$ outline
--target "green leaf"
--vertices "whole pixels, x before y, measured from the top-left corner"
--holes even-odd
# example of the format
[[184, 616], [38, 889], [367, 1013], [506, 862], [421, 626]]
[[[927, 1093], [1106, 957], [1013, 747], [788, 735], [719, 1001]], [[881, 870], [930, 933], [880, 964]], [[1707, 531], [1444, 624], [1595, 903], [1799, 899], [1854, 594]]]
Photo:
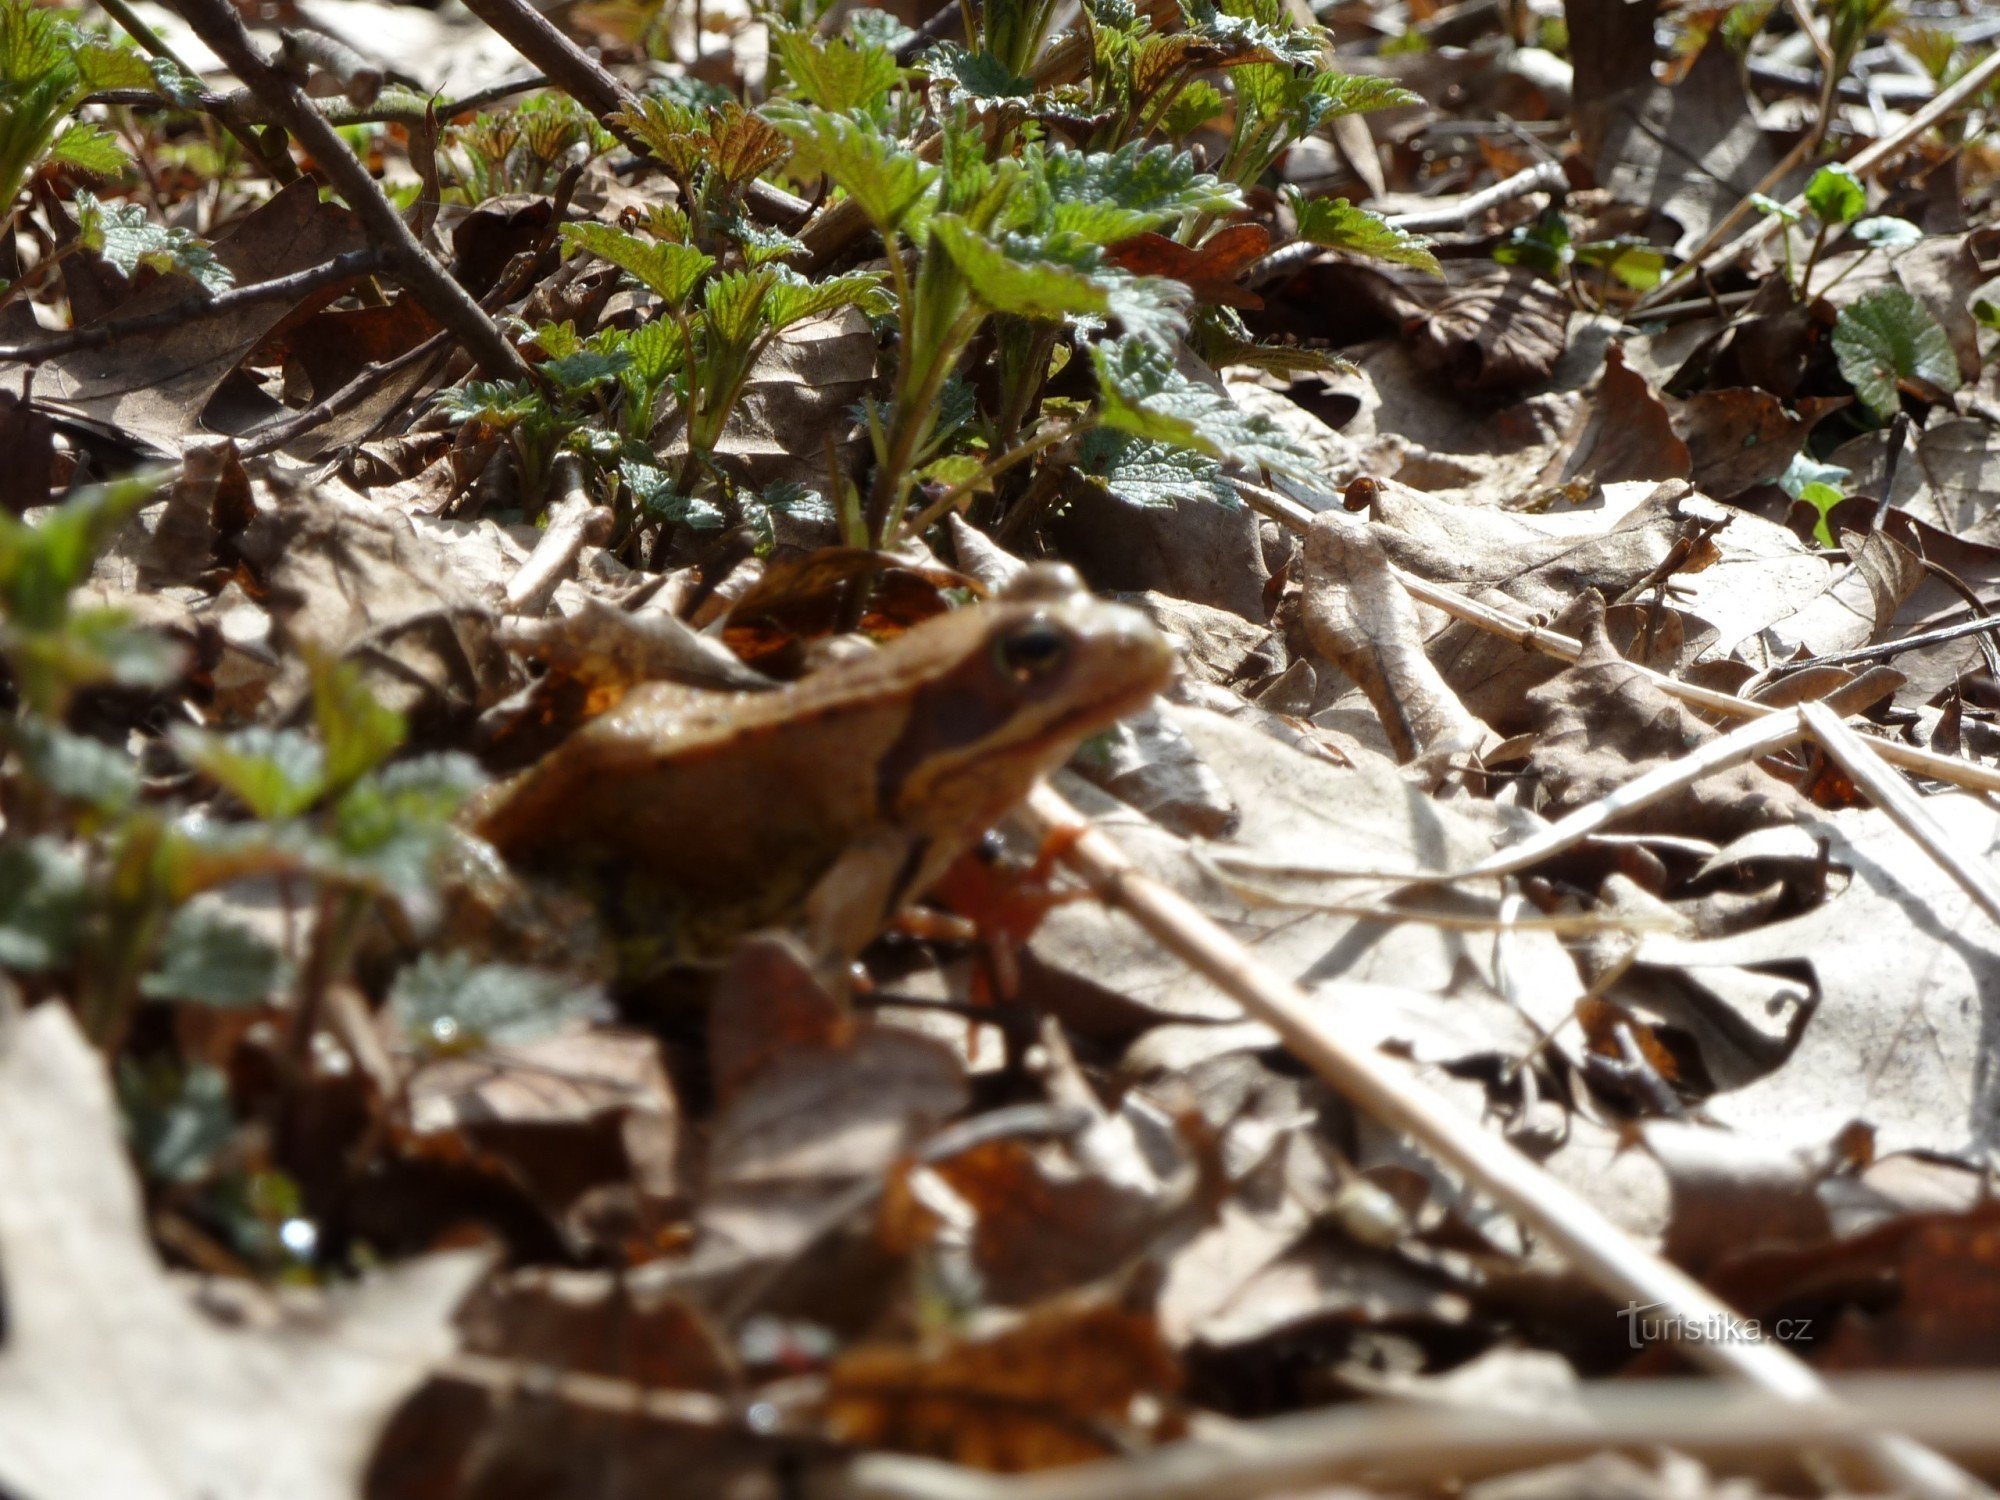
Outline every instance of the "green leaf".
[[142, 1062], [126, 1051], [117, 1059], [117, 1080], [120, 1108], [130, 1130], [133, 1148], [150, 1181], [191, 1184], [203, 1178], [237, 1129], [227, 1076], [218, 1068], [197, 1062], [184, 1070], [158, 1057]]
[[95, 559], [129, 518], [156, 491], [162, 475], [146, 474], [77, 490], [32, 526], [0, 510], [0, 614], [11, 626], [51, 630], [68, 615], [69, 594], [85, 580]]
[[125, 751], [33, 715], [23, 715], [13, 726], [13, 740], [29, 773], [49, 791], [69, 801], [85, 804], [107, 814], [123, 811], [136, 800], [139, 789], [138, 769]]
[[1146, 149], [1134, 142], [1114, 152], [1081, 152], [1059, 147], [1045, 153], [1032, 147], [1023, 159], [1028, 177], [1039, 184], [1047, 202], [1034, 202], [1025, 219], [1018, 211], [1009, 223], [1046, 235], [1071, 234], [1095, 244], [1107, 244], [1177, 221], [1188, 215], [1228, 213], [1242, 207], [1241, 190], [1198, 168], [1194, 155], [1163, 146]]
[[1768, 218], [1774, 218], [1787, 225], [1795, 225], [1801, 222], [1802, 216], [1798, 210], [1761, 192], [1752, 192], [1747, 199], [1759, 213]]
[[1924, 237], [1922, 230], [1908, 220], [1892, 216], [1876, 216], [1856, 222], [1851, 231], [1855, 239], [1892, 256], [1921, 242]]
[[932, 234], [959, 269], [977, 300], [994, 311], [1026, 317], [1053, 320], [1080, 314], [1104, 314], [1110, 309], [1106, 288], [1095, 279], [1066, 265], [1027, 258], [1023, 244], [1000, 245], [986, 238], [964, 220], [952, 215], [940, 215], [931, 222]]
[[326, 785], [333, 789], [344, 788], [382, 763], [400, 746], [408, 729], [402, 716], [377, 702], [358, 671], [351, 663], [323, 657], [310, 662], [315, 723], [324, 748]]
[[682, 524], [699, 531], [720, 529], [727, 519], [721, 510], [708, 501], [687, 495], [675, 489], [671, 475], [655, 465], [629, 459], [620, 464], [620, 476], [639, 504], [650, 516], [667, 524]]
[[1649, 290], [1664, 278], [1667, 259], [1661, 250], [1643, 241], [1625, 237], [1577, 244], [1574, 251], [1577, 261], [1602, 268], [1627, 287], [1640, 291]]
[[78, 122], [68, 126], [58, 135], [49, 148], [50, 159], [98, 177], [118, 177], [130, 163], [130, 158], [124, 147], [114, 135], [94, 125]]
[[680, 308], [716, 260], [692, 245], [654, 241], [599, 223], [565, 224], [560, 231], [564, 241], [593, 253], [632, 275], [670, 306]]
[[489, 1044], [516, 1044], [554, 1033], [573, 1022], [608, 1018], [609, 1008], [599, 987], [544, 970], [502, 963], [476, 963], [463, 953], [426, 954], [398, 972], [387, 1003], [390, 1017], [413, 1044], [421, 1048], [454, 1051]]
[[1393, 226], [1380, 216], [1350, 204], [1346, 198], [1305, 198], [1295, 187], [1287, 190], [1301, 239], [1373, 259], [1404, 265], [1441, 277], [1442, 272], [1425, 239]]
[[1206, 455], [1162, 442], [1138, 439], [1124, 433], [1099, 429], [1088, 433], [1078, 446], [1077, 469], [1116, 498], [1141, 507], [1169, 507], [1183, 500], [1206, 500], [1239, 509], [1242, 501], [1223, 476], [1221, 465]]
[[1028, 99], [1035, 93], [1035, 85], [1032, 79], [1014, 74], [992, 53], [981, 51], [975, 52], [957, 44], [946, 43], [934, 46], [925, 53], [920, 62], [935, 74], [947, 74], [965, 94], [978, 99]]
[[682, 369], [686, 356], [686, 342], [679, 325], [669, 319], [659, 318], [642, 325], [625, 338], [619, 348], [628, 360], [628, 373], [655, 389], [668, 378]]
[[464, 385], [440, 392], [436, 399], [436, 406], [455, 421], [480, 423], [505, 429], [547, 411], [547, 404], [539, 391], [524, 381], [468, 381]]
[[779, 266], [777, 279], [767, 292], [762, 311], [766, 326], [775, 331], [847, 306], [858, 306], [865, 312], [878, 315], [892, 310], [893, 300], [884, 289], [880, 275], [870, 272], [856, 272], [815, 282]]
[[85, 248], [92, 249], [121, 274], [130, 277], [142, 265], [161, 272], [185, 275], [213, 293], [234, 285], [234, 275], [215, 258], [211, 245], [183, 228], [168, 228], [149, 221], [143, 208], [135, 204], [107, 205], [85, 190], [75, 196], [79, 241]]
[[263, 1003], [278, 986], [285, 967], [279, 952], [254, 933], [203, 901], [180, 907], [164, 934], [155, 967], [141, 980], [140, 992], [153, 999], [190, 1001], [220, 1007], [240, 1007]]
[[794, 92], [808, 103], [837, 113], [860, 114], [871, 112], [899, 82], [900, 73], [891, 48], [855, 39], [850, 35], [821, 39], [806, 31], [774, 29], [771, 43], [794, 86]]
[[1385, 108], [1421, 105], [1425, 102], [1421, 96], [1387, 77], [1376, 75], [1353, 75], [1324, 72], [1314, 77], [1311, 93], [1324, 104], [1321, 119], [1370, 112]]
[[630, 363], [629, 357], [620, 351], [582, 350], [564, 357], [547, 360], [540, 367], [541, 371], [565, 393], [580, 393], [615, 379]]
[[778, 267], [766, 267], [756, 271], [735, 271], [714, 278], [705, 289], [703, 307], [704, 321], [712, 336], [727, 345], [740, 346], [748, 344], [762, 327], [762, 305], [778, 278]]
[[86, 873], [81, 857], [50, 839], [34, 838], [0, 841], [0, 969], [26, 973], [46, 971], [66, 962], [77, 939], [86, 893]]
[[1899, 388], [1906, 382], [1917, 383], [1930, 394], [1948, 394], [1960, 388], [1961, 376], [1949, 338], [1932, 314], [1901, 286], [1886, 286], [1866, 294], [1839, 314], [1832, 339], [1839, 370], [1873, 414], [1884, 419], [1897, 409]]
[[878, 231], [886, 233], [899, 228], [928, 192], [938, 172], [892, 135], [832, 112], [782, 101], [764, 106], [767, 118], [795, 143], [794, 167], [805, 173], [822, 172], [854, 201]]
[[1246, 412], [1225, 393], [1194, 381], [1176, 369], [1169, 356], [1130, 338], [1092, 347], [1099, 382], [1102, 426], [1138, 437], [1204, 453], [1216, 459], [1256, 464], [1307, 479], [1316, 478], [1317, 462], [1293, 442], [1268, 416]]
[[1820, 168], [1807, 183], [1803, 194], [1807, 205], [1823, 224], [1842, 224], [1852, 222], [1865, 211], [1867, 200], [1865, 187], [1849, 168], [1839, 163], [1832, 163]]
[[1224, 113], [1228, 106], [1228, 100], [1220, 90], [1205, 80], [1195, 79], [1184, 86], [1161, 117], [1158, 126], [1159, 133], [1172, 140], [1185, 140]]
[[417, 893], [427, 889], [439, 851], [450, 835], [450, 820], [485, 780], [475, 761], [459, 753], [441, 753], [412, 758], [356, 781], [333, 808], [333, 836], [343, 861], [341, 874], [396, 892]]
[[269, 821], [294, 817], [311, 807], [328, 787], [326, 756], [318, 742], [300, 731], [256, 726], [226, 734], [211, 734], [182, 725], [172, 735], [173, 746], [184, 760], [238, 799], [257, 818]]
[[1818, 513], [1814, 528], [1814, 538], [1822, 545], [1830, 548], [1836, 545], [1829, 523], [1830, 514], [1845, 498], [1842, 491], [1824, 483], [1808, 483], [1801, 488], [1797, 497], [1801, 501], [1812, 506]]
[[113, 90], [146, 90], [156, 87], [156, 73], [145, 56], [128, 46], [103, 42], [93, 42], [79, 48], [74, 56], [80, 87], [91, 93]]

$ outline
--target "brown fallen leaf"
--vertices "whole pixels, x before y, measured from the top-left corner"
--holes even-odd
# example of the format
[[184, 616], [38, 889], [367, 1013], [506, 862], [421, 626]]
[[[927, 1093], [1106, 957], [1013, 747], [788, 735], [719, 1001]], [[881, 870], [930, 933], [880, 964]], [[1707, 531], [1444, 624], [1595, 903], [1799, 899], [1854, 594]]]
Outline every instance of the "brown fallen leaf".
[[62, 1004], [49, 1002], [26, 1016], [0, 1017], [0, 1272], [6, 1291], [6, 1333], [0, 1345], [0, 1485], [24, 1500], [116, 1495], [121, 1500], [239, 1500], [282, 1495], [294, 1500], [352, 1500], [379, 1430], [397, 1405], [455, 1345], [449, 1315], [486, 1266], [483, 1252], [424, 1257], [322, 1299], [316, 1314], [232, 1327], [211, 1320], [161, 1267], [146, 1236], [143, 1204], [125, 1154], [122, 1127], [103, 1066]]
[[[41, 409], [90, 421], [128, 441], [171, 455], [219, 430], [240, 431], [239, 425], [209, 430], [202, 421], [204, 409], [243, 358], [294, 310], [284, 302], [273, 301], [242, 306], [222, 316], [192, 319], [183, 325], [134, 335], [102, 348], [59, 357], [43, 365], [37, 375], [36, 403]], [[302, 179], [281, 190], [214, 245], [215, 256], [242, 284], [273, 279], [315, 266], [367, 244], [355, 215], [337, 204], [321, 200], [315, 183]], [[125, 318], [204, 300], [207, 294], [182, 277], [163, 277], [109, 311], [106, 318]], [[339, 289], [326, 287], [312, 297], [328, 301]], [[270, 414], [276, 405], [265, 399], [256, 415]]]
[[1237, 284], [1239, 276], [1270, 249], [1270, 232], [1261, 224], [1249, 223], [1227, 226], [1210, 235], [1199, 247], [1191, 248], [1160, 234], [1148, 231], [1108, 246], [1106, 256], [1112, 263], [1136, 275], [1161, 276], [1182, 282], [1204, 303], [1251, 310], [1263, 308], [1262, 297]]
[[[1574, 666], [1527, 695], [1528, 713], [1540, 738], [1531, 758], [1555, 809], [1568, 811], [1590, 803], [1648, 771], [1718, 737], [1679, 701], [1667, 695], [1614, 650], [1600, 611], [1593, 610], [1581, 630], [1585, 653]], [[1753, 764], [1706, 776], [1691, 786], [1621, 820], [1621, 828], [1722, 839], [1759, 827], [1794, 821], [1811, 813], [1811, 804], [1794, 789]]]
[[1150, 1315], [1100, 1303], [1048, 1303], [991, 1331], [976, 1329], [925, 1344], [861, 1346], [840, 1357], [832, 1371], [826, 1418], [833, 1432], [847, 1442], [942, 1458], [966, 1466], [1008, 1472], [1036, 1470], [1116, 1454], [1135, 1436], [1157, 1439], [1173, 1436], [1177, 1425], [1157, 1404], [1176, 1394], [1180, 1371]]

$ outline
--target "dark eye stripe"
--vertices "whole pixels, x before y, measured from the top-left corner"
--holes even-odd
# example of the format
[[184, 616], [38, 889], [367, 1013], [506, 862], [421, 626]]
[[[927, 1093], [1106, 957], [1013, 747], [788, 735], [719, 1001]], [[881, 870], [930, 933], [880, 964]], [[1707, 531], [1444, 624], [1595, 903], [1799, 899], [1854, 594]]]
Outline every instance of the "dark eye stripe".
[[903, 730], [879, 763], [877, 773], [878, 808], [886, 811], [896, 806], [902, 787], [911, 774], [941, 753], [964, 749], [990, 738], [1017, 714], [1024, 696], [1021, 686], [1003, 678], [993, 669], [983, 651], [944, 677], [912, 694]]

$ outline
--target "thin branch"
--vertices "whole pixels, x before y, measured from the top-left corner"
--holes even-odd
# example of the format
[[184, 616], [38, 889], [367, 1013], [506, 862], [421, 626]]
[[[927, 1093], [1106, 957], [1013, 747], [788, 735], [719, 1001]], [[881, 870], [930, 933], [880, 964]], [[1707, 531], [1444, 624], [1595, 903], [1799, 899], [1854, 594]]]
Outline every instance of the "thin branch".
[[2000, 886], [1983, 860], [1971, 858], [1959, 849], [1919, 795], [1888, 766], [1871, 745], [1822, 704], [1808, 702], [1799, 707], [1801, 720], [1827, 754], [1868, 797], [1966, 891], [1993, 920], [2000, 923]]
[[1720, 1467], [1767, 1470], [1775, 1457], [1835, 1441], [1905, 1432], [1981, 1467], [2000, 1459], [2000, 1427], [1991, 1418], [2000, 1401], [2000, 1382], [1989, 1375], [1898, 1373], [1829, 1381], [1838, 1406], [1799, 1406], [1730, 1384], [1672, 1379], [1591, 1382], [1532, 1411], [1381, 1400], [1226, 1425], [1221, 1430], [1130, 1457], [1021, 1476], [996, 1475], [891, 1454], [866, 1454], [849, 1469], [846, 1493], [854, 1500], [1243, 1500], [1354, 1487], [1366, 1493], [1455, 1489], [1463, 1482], [1617, 1450], [1672, 1450]]
[[344, 253], [320, 265], [262, 282], [230, 288], [210, 296], [192, 298], [149, 313], [85, 325], [22, 344], [0, 345], [0, 361], [32, 365], [83, 350], [99, 348], [121, 340], [220, 317], [246, 307], [272, 301], [296, 301], [321, 288], [384, 270], [389, 258], [382, 251], [372, 248]]
[[[1289, 1051], [1357, 1108], [1425, 1151], [1561, 1252], [1577, 1272], [1617, 1301], [1628, 1301], [1661, 1321], [1689, 1361], [1791, 1403], [1831, 1404], [1818, 1375], [1778, 1343], [1733, 1339], [1718, 1331], [1740, 1327], [1743, 1316], [1686, 1273], [1644, 1249], [1582, 1197], [1426, 1087], [1400, 1061], [1338, 1033], [1304, 989], [1272, 972], [1237, 940], [1180, 894], [1138, 869], [1116, 844], [1052, 790], [1044, 786], [1033, 793], [1020, 816], [1101, 899], [1136, 922], [1158, 943], [1279, 1034]], [[1828, 1442], [1866, 1456], [1878, 1477], [1909, 1493], [1932, 1497], [1978, 1494], [1978, 1484], [1926, 1450], [1890, 1437], [1848, 1442], [1844, 1429], [1834, 1427]]]
[[[147, 53], [171, 65], [185, 78], [197, 78], [197, 72], [186, 65], [168, 43], [123, 0], [96, 0], [97, 4]], [[285, 185], [297, 179], [298, 172], [287, 151], [270, 149], [248, 125], [219, 116], [223, 126], [278, 183]]]
[[505, 379], [532, 379], [529, 366], [477, 302], [423, 248], [376, 182], [333, 127], [307, 99], [294, 82], [257, 52], [229, 0], [177, 0], [178, 8], [193, 29], [273, 114], [274, 118], [303, 144], [356, 214], [374, 242], [387, 255], [394, 272], [433, 317], [458, 339], [489, 375]]

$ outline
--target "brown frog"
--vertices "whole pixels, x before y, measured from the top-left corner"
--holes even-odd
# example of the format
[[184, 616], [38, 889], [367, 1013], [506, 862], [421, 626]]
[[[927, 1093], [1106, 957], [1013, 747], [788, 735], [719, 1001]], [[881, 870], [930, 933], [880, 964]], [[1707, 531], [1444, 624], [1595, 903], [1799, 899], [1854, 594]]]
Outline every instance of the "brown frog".
[[1170, 679], [1176, 659], [1166, 639], [1138, 611], [1092, 597], [1067, 568], [1033, 568], [997, 599], [930, 619], [880, 649], [769, 693], [699, 696], [666, 684], [641, 685], [522, 774], [489, 790], [467, 811], [466, 823], [519, 870], [592, 892], [621, 933], [644, 930], [675, 956], [715, 956], [749, 929], [802, 922], [810, 947], [828, 959], [853, 956], [1083, 740], [1145, 704]]

